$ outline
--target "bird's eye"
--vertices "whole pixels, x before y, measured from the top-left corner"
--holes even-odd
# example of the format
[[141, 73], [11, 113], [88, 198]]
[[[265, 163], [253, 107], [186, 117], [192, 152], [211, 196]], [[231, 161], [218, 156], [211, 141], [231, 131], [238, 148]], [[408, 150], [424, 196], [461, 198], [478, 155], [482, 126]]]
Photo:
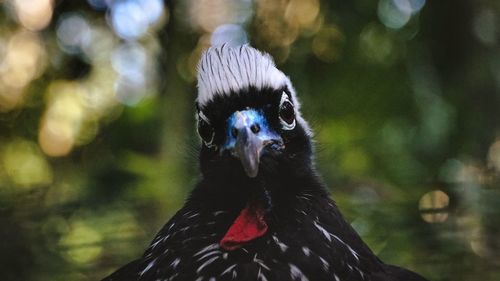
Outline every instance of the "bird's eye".
[[281, 125], [284, 130], [290, 130], [294, 129], [296, 123], [295, 120], [295, 112], [294, 107], [290, 100], [289, 100], [287, 94], [283, 93], [281, 98], [279, 110], [279, 117]]
[[198, 123], [197, 130], [204, 143], [209, 147], [211, 147], [215, 145], [213, 143], [215, 135], [215, 132], [208, 119], [204, 114], [200, 111], [198, 115]]

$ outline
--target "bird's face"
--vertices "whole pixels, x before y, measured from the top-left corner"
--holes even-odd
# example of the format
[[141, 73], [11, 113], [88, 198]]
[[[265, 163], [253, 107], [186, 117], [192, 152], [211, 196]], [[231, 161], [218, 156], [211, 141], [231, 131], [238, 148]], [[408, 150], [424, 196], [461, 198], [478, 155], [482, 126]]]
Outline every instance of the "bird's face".
[[230, 173], [234, 169], [243, 171], [247, 177], [254, 178], [263, 174], [272, 174], [280, 164], [289, 163], [301, 153], [309, 151], [305, 129], [296, 119], [296, 109], [290, 91], [285, 86], [278, 89], [258, 89], [252, 88], [227, 95], [218, 96], [203, 106], [197, 106], [197, 112], [198, 132], [203, 142], [202, 155], [202, 170], [213, 171], [219, 167], [226, 173]]
[[[197, 113], [198, 131], [203, 143], [200, 155], [200, 167], [204, 176], [230, 183], [242, 179], [263, 179], [267, 182], [276, 177], [277, 173], [292, 175], [299, 175], [310, 163], [311, 149], [308, 125], [301, 117], [297, 100], [289, 78], [275, 66], [270, 56], [246, 45], [235, 48], [225, 46], [209, 48], [202, 56], [198, 68], [198, 82]], [[290, 179], [289, 175], [281, 178]]]

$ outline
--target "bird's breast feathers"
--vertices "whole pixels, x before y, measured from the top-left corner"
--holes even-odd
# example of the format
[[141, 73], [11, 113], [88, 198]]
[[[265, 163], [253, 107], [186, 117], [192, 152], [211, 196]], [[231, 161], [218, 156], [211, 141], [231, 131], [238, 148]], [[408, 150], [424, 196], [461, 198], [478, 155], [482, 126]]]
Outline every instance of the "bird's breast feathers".
[[[279, 280], [370, 280], [364, 269], [368, 266], [360, 253], [340, 237], [332, 232], [320, 216], [309, 213], [304, 209], [297, 208], [290, 213], [285, 226], [271, 218], [267, 218], [269, 229], [245, 243], [241, 241], [237, 246], [225, 247], [223, 241], [238, 219], [245, 219], [225, 211], [181, 210], [160, 232], [145, 253], [138, 276], [139, 280], [154, 280], [161, 277], [170, 276], [168, 280]], [[240, 226], [239, 231], [250, 231], [258, 222], [245, 222], [252, 226]], [[239, 234], [242, 238], [253, 233]], [[304, 196], [302, 200], [307, 204], [308, 197]]]

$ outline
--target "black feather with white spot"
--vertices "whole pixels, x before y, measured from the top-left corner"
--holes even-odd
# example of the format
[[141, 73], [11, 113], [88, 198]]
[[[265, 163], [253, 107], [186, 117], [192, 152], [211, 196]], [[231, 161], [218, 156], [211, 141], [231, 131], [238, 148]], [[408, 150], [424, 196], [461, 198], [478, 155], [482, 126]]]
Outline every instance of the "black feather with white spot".
[[[292, 118], [301, 118], [291, 85], [284, 83], [278, 87], [252, 86], [250, 81], [241, 88], [227, 87], [229, 93], [209, 95], [204, 91], [203, 104], [198, 104], [198, 110], [203, 113], [204, 122], [209, 122], [214, 134], [209, 146], [205, 137], [200, 152], [200, 166], [202, 177], [183, 208], [162, 228], [142, 257], [130, 263], [103, 280], [108, 281], [155, 280], [189, 281], [248, 280], [275, 281], [328, 281], [395, 280], [419, 281], [426, 280], [416, 274], [401, 268], [387, 265], [378, 259], [343, 218], [314, 169], [312, 142], [307, 124], [303, 120], [290, 127], [283, 127], [283, 123], [292, 124]], [[280, 148], [269, 144], [264, 145], [257, 176], [247, 177], [239, 159], [223, 148], [227, 135], [227, 119], [235, 112], [249, 108], [259, 110], [264, 116], [271, 131], [278, 133], [282, 142]], [[265, 219], [269, 229], [263, 236], [249, 242], [236, 250], [226, 251], [218, 245], [240, 212], [249, 202], [259, 202], [266, 210]], [[288, 96], [287, 105], [283, 108], [283, 92]], [[224, 46], [222, 50], [211, 50], [204, 58], [214, 52], [224, 52]], [[292, 114], [290, 106], [294, 106], [298, 115]]]

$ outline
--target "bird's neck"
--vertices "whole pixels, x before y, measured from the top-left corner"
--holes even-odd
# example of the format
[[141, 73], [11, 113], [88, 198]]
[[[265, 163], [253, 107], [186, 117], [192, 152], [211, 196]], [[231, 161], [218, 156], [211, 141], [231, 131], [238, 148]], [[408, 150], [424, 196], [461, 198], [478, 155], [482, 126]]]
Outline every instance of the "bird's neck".
[[316, 194], [322, 196], [327, 194], [326, 188], [314, 170], [310, 168], [304, 170], [300, 173], [293, 173], [285, 171], [279, 172], [262, 177], [250, 178], [243, 175], [233, 175], [229, 174], [213, 175], [202, 179], [193, 191], [189, 200], [195, 204], [202, 204], [213, 210], [231, 210], [237, 212], [250, 203], [256, 203], [260, 204], [266, 208], [271, 208], [272, 206], [281, 202], [289, 202], [294, 198], [304, 192], [311, 194]]

